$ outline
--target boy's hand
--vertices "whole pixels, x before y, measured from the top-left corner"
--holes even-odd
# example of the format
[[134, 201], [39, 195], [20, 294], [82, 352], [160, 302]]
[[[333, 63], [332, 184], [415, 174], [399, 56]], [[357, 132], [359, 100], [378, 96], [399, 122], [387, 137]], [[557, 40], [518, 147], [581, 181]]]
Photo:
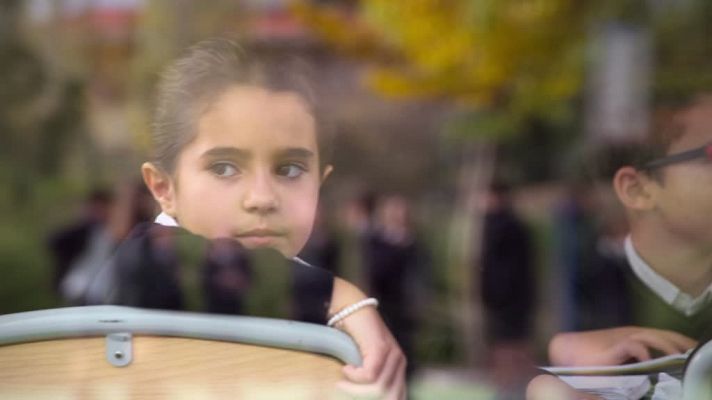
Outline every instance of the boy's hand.
[[666, 355], [682, 353], [695, 346], [697, 341], [676, 332], [665, 330], [630, 326], [582, 332], [561, 333], [554, 336], [549, 345], [549, 357], [552, 365], [565, 366], [618, 365], [632, 359], [643, 361], [651, 359], [651, 349], [659, 351]]

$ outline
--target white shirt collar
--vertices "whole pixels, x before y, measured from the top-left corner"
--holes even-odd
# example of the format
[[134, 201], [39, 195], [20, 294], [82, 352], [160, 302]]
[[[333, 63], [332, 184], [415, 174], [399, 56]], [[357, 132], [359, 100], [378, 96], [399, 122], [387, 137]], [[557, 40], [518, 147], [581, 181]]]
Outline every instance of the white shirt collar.
[[695, 298], [688, 294], [683, 292], [676, 286], [653, 270], [638, 254], [633, 245], [630, 235], [625, 240], [625, 251], [627, 259], [636, 275], [643, 283], [668, 304], [674, 308], [687, 316], [695, 314], [707, 304], [712, 298], [712, 284], [699, 296]]
[[[171, 216], [165, 213], [166, 212], [162, 212], [154, 219], [154, 223], [165, 226], [174, 227], [178, 227], [179, 225], [177, 221]], [[295, 256], [291, 259], [305, 266], [313, 267], [312, 265], [300, 258]]]
[[173, 227], [177, 227], [179, 226], [177, 222], [173, 217], [169, 215], [164, 212], [161, 212], [154, 220], [154, 222], [160, 225]]

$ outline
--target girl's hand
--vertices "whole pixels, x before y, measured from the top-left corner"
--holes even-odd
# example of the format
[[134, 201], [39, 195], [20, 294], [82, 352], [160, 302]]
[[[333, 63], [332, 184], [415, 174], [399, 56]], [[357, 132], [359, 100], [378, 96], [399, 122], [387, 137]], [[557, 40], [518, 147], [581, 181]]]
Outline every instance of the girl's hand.
[[549, 355], [552, 365], [579, 366], [602, 365], [619, 365], [630, 359], [641, 361], [649, 360], [651, 356], [651, 348], [667, 355], [682, 353], [695, 346], [697, 342], [690, 338], [676, 332], [664, 330], [631, 326], [582, 332], [561, 333], [555, 336], [549, 344]]
[[349, 365], [344, 366], [342, 370], [347, 379], [339, 383], [339, 388], [349, 394], [360, 397], [389, 400], [400, 400], [406, 398], [406, 388], [405, 375], [406, 359], [401, 349], [374, 308], [363, 309], [349, 317], [350, 321], [344, 321], [344, 329], [353, 337], [360, 349], [363, 359], [362, 367], [356, 367]]
[[[349, 334], [356, 342], [360, 350], [363, 360], [362, 367], [347, 365], [342, 369], [346, 379], [338, 383], [339, 388], [348, 395], [358, 398], [393, 400], [401, 400], [406, 398], [406, 385], [405, 378], [406, 358], [375, 308], [371, 307], [365, 307], [344, 319], [339, 327]], [[337, 278], [335, 289], [345, 284], [354, 288], [353, 286]], [[352, 303], [364, 297], [361, 293], [360, 298], [356, 298]]]

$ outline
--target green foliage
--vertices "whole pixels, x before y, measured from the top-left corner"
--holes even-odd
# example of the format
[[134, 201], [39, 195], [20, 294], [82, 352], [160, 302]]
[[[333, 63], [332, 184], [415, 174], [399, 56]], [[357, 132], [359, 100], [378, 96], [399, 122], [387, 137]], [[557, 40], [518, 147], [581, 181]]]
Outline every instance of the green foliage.
[[53, 307], [57, 305], [57, 300], [52, 294], [50, 279], [51, 274], [42, 242], [35, 239], [31, 228], [27, 229], [19, 225], [3, 225], [0, 229], [0, 269], [3, 273], [2, 285], [0, 283], [0, 314]]
[[656, 99], [664, 101], [684, 99], [690, 95], [705, 90], [712, 90], [712, 28], [709, 23], [712, 16], [712, 3], [705, 0], [692, 0], [676, 6], [668, 6], [653, 17], [651, 23], [654, 35], [654, 51], [655, 67], [654, 92]]
[[[345, 30], [358, 26], [355, 37], [370, 42], [371, 56], [360, 54], [375, 63], [367, 81], [379, 92], [387, 96], [444, 98], [471, 110], [473, 114], [453, 124], [450, 129], [462, 130], [464, 134], [498, 138], [517, 134], [529, 118], [556, 119], [580, 89], [583, 78], [583, 53], [588, 9], [578, 3], [564, 0], [504, 1], [482, 0], [465, 1], [449, 0], [363, 0], [357, 18], [341, 20]], [[330, 10], [331, 19], [323, 15], [309, 20], [328, 42], [341, 42], [342, 35], [335, 32], [334, 11]]]
[[517, 134], [521, 123], [515, 116], [511, 116], [506, 113], [494, 111], [493, 112], [473, 111], [450, 120], [445, 128], [446, 133], [451, 137], [455, 139], [467, 139], [472, 132], [477, 132], [480, 138], [492, 140], [508, 138]]
[[[12, 194], [6, 191], [0, 195], [0, 220], [4, 221], [0, 229], [0, 269], [4, 275], [0, 283], [0, 314], [55, 307], [61, 304], [54, 294], [51, 285], [52, 268], [46, 248], [46, 239], [49, 233], [58, 226], [67, 222], [74, 214], [76, 210], [72, 209], [73, 199], [79, 198], [83, 189], [75, 183], [67, 180], [61, 181], [53, 178], [33, 180], [27, 202], [15, 204]], [[6, 169], [0, 168], [0, 179], [7, 175]]]
[[457, 272], [448, 267], [449, 256], [447, 251], [448, 243], [448, 236], [441, 234], [448, 229], [447, 222], [448, 209], [433, 210], [427, 222], [427, 229], [421, 229], [423, 242], [432, 262], [426, 276], [427, 289], [418, 294], [428, 299], [423, 304], [418, 316], [419, 321], [415, 343], [415, 355], [417, 364], [456, 364], [464, 362], [463, 341], [453, 322], [453, 316], [448, 314], [450, 308], [448, 303], [452, 300], [452, 280], [456, 280], [461, 278]]
[[[26, 202], [17, 203], [14, 194], [7, 190], [0, 192], [0, 220], [4, 223], [0, 224], [0, 270], [3, 274], [0, 284], [0, 314], [61, 306], [60, 300], [53, 293], [51, 279], [53, 272], [46, 246], [47, 236], [56, 228], [71, 221], [77, 214], [76, 206], [86, 190], [84, 182], [67, 178], [47, 177], [37, 177], [27, 185], [28, 190]], [[6, 165], [0, 164], [0, 185], [7, 186], [8, 177], [14, 172]]]
[[86, 141], [84, 129], [84, 82], [80, 79], [69, 79], [59, 71], [52, 71], [26, 39], [20, 23], [23, 17], [23, 3], [16, 1], [6, 1], [0, 7], [0, 76], [4, 77], [0, 83], [0, 168], [0, 183], [6, 188], [13, 207], [19, 207], [33, 200], [34, 187], [40, 177], [52, 177], [61, 181], [71, 145]]
[[657, 99], [670, 100], [683, 99], [703, 90], [712, 90], [712, 29], [709, 21], [712, 16], [712, 3], [706, 0], [690, 0], [682, 2], [654, 2], [643, 0], [607, 0], [595, 2], [580, 2], [568, 0], [362, 0], [356, 12], [339, 14], [338, 8], [300, 7], [299, 13], [332, 47], [368, 60], [372, 66], [367, 82], [378, 92], [387, 96], [412, 98], [425, 97], [445, 99], [469, 109], [471, 114], [453, 123], [449, 128], [469, 137], [474, 135], [490, 139], [506, 138], [523, 132], [528, 121], [535, 119], [558, 123], [576, 108], [575, 100], [582, 87], [584, 75], [585, 43], [593, 27], [613, 21], [647, 27], [651, 32], [654, 51], [654, 94]]

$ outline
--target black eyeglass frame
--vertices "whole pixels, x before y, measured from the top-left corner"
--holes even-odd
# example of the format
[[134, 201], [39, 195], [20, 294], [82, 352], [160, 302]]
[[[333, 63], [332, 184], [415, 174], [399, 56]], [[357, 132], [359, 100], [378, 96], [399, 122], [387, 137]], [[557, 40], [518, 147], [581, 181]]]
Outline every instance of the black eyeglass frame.
[[697, 148], [682, 152], [658, 158], [643, 164], [638, 168], [642, 170], [651, 170], [675, 164], [700, 158], [705, 158], [712, 161], [712, 143], [705, 145]]

